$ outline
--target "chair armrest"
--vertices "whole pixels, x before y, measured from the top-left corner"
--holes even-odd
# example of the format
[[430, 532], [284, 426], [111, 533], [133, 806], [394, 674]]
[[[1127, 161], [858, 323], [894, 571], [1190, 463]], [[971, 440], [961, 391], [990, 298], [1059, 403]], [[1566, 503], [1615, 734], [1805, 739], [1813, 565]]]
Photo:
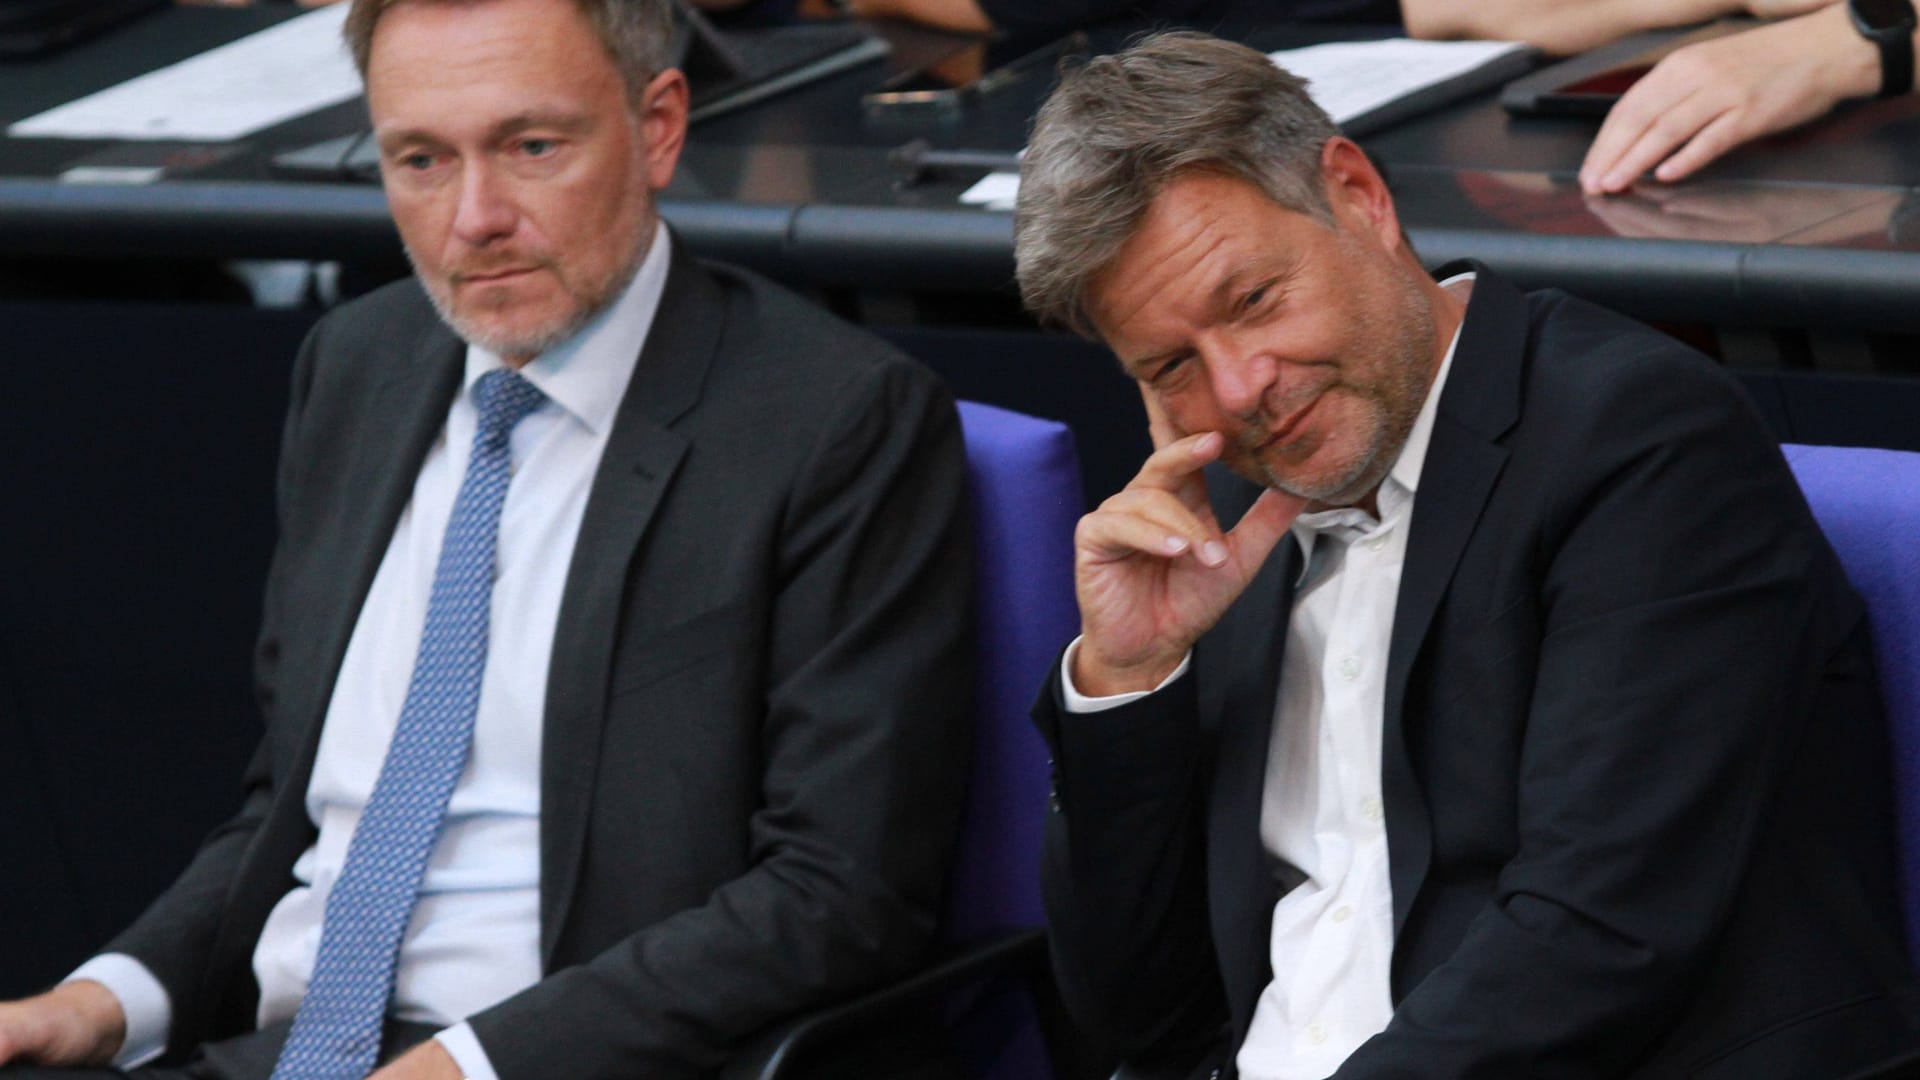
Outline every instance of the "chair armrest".
[[1032, 929], [1012, 932], [948, 958], [905, 979], [852, 1000], [773, 1025], [745, 1045], [721, 1070], [719, 1080], [779, 1080], [793, 1061], [813, 1045], [848, 1032], [871, 1027], [911, 1009], [928, 1006], [956, 988], [1010, 972], [1044, 969], [1048, 959], [1043, 930]]

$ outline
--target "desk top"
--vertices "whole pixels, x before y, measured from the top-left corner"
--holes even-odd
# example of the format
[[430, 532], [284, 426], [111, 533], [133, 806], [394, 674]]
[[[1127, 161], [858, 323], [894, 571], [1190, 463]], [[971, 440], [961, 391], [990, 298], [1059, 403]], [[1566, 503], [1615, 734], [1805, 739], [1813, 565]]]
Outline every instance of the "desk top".
[[[1472, 255], [1530, 286], [1557, 284], [1643, 317], [1758, 326], [1842, 327], [1854, 331], [1920, 333], [1920, 117], [1920, 96], [1853, 106], [1809, 127], [1738, 151], [1690, 182], [1597, 201], [1581, 196], [1573, 177], [1596, 125], [1592, 120], [1508, 116], [1489, 92], [1363, 139], [1386, 172], [1410, 236], [1430, 265]], [[1016, 150], [1049, 80], [1042, 75], [992, 95], [946, 123], [879, 123], [862, 115], [857, 97], [891, 72], [924, 65], [963, 46], [965, 40], [896, 24], [877, 26], [895, 48], [891, 57], [696, 127], [662, 211], [694, 248], [800, 284], [933, 291], [1004, 291], [1012, 287], [1011, 216], [959, 206], [958, 196], [984, 169], [913, 175], [889, 164], [889, 152], [915, 138], [946, 149]], [[286, 181], [268, 167], [271, 155], [364, 127], [363, 105], [354, 102], [316, 112], [233, 144], [121, 144], [92, 140], [0, 139], [0, 255], [265, 257], [390, 261], [399, 248], [376, 185]], [[80, 48], [34, 62], [0, 66], [0, 121], [11, 122], [284, 19], [288, 9], [165, 9]], [[166, 179], [134, 186], [62, 183], [58, 175], [78, 163], [163, 163]], [[1264, 26], [1238, 35], [1265, 49], [1330, 37], [1326, 30]], [[1095, 48], [1118, 46], [1124, 34], [1095, 35]]]

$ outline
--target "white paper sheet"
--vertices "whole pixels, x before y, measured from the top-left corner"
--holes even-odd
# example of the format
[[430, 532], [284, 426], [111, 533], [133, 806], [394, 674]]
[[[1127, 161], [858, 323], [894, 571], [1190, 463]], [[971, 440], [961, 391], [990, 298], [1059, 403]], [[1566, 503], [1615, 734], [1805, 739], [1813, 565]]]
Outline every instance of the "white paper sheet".
[[199, 55], [12, 124], [7, 134], [16, 137], [231, 140], [359, 95], [362, 85], [339, 35], [348, 5], [341, 3], [306, 14]]
[[[1420, 41], [1396, 38], [1376, 41], [1332, 43], [1270, 53], [1270, 60], [1309, 81], [1309, 95], [1339, 124], [1400, 98], [1469, 72], [1509, 54], [1529, 48], [1523, 43], [1484, 41]], [[1013, 210], [1020, 181], [1015, 172], [990, 173], [960, 196], [960, 202], [993, 210]]]
[[1309, 81], [1310, 96], [1338, 123], [1343, 123], [1385, 104], [1479, 68], [1507, 54], [1525, 50], [1528, 46], [1515, 42], [1471, 41], [1424, 41], [1396, 38], [1377, 41], [1331, 43], [1271, 53], [1269, 58], [1287, 70]]
[[967, 205], [978, 205], [990, 210], [1010, 211], [1014, 209], [1019, 187], [1019, 174], [1012, 172], [991, 172], [960, 195], [960, 203]]

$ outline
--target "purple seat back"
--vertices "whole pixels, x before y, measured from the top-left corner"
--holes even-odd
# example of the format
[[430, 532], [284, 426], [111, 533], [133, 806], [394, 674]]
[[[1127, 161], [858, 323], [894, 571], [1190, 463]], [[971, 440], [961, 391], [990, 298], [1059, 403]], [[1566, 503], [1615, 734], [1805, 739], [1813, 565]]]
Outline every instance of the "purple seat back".
[[1079, 619], [1072, 586], [1072, 533], [1084, 505], [1074, 441], [1066, 425], [964, 401], [960, 406], [974, 507], [978, 569], [978, 662], [972, 774], [943, 930], [947, 942], [963, 943], [994, 932], [1043, 925], [1038, 866], [1048, 787], [1047, 751], [1029, 718], [1029, 710], [1062, 646], [1077, 632]]
[[1920, 453], [1858, 448], [1788, 445], [1782, 448], [1826, 536], [1836, 550], [1854, 587], [1867, 602], [1891, 745], [1900, 879], [1910, 954], [1920, 959]]

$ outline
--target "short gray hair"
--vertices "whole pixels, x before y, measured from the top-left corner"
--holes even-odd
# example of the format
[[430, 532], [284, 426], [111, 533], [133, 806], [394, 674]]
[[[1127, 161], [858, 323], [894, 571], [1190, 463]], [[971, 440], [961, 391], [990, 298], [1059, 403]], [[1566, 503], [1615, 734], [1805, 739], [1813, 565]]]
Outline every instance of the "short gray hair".
[[1024, 304], [1040, 319], [1095, 337], [1085, 306], [1085, 290], [1129, 238], [1162, 188], [1181, 174], [1210, 171], [1255, 185], [1278, 206], [1330, 223], [1332, 219], [1320, 170], [1321, 150], [1340, 131], [1307, 93], [1305, 81], [1277, 67], [1259, 51], [1198, 33], [1182, 31], [1150, 35], [1122, 53], [1096, 58], [1067, 74], [1039, 112], [1023, 163], [1015, 220], [1016, 272]]
[[[621, 74], [630, 97], [636, 99], [653, 77], [673, 65], [671, 0], [571, 0], [588, 23]], [[352, 0], [342, 33], [361, 77], [365, 79], [374, 32], [379, 20], [387, 11], [404, 3], [482, 3], [486, 0]]]

